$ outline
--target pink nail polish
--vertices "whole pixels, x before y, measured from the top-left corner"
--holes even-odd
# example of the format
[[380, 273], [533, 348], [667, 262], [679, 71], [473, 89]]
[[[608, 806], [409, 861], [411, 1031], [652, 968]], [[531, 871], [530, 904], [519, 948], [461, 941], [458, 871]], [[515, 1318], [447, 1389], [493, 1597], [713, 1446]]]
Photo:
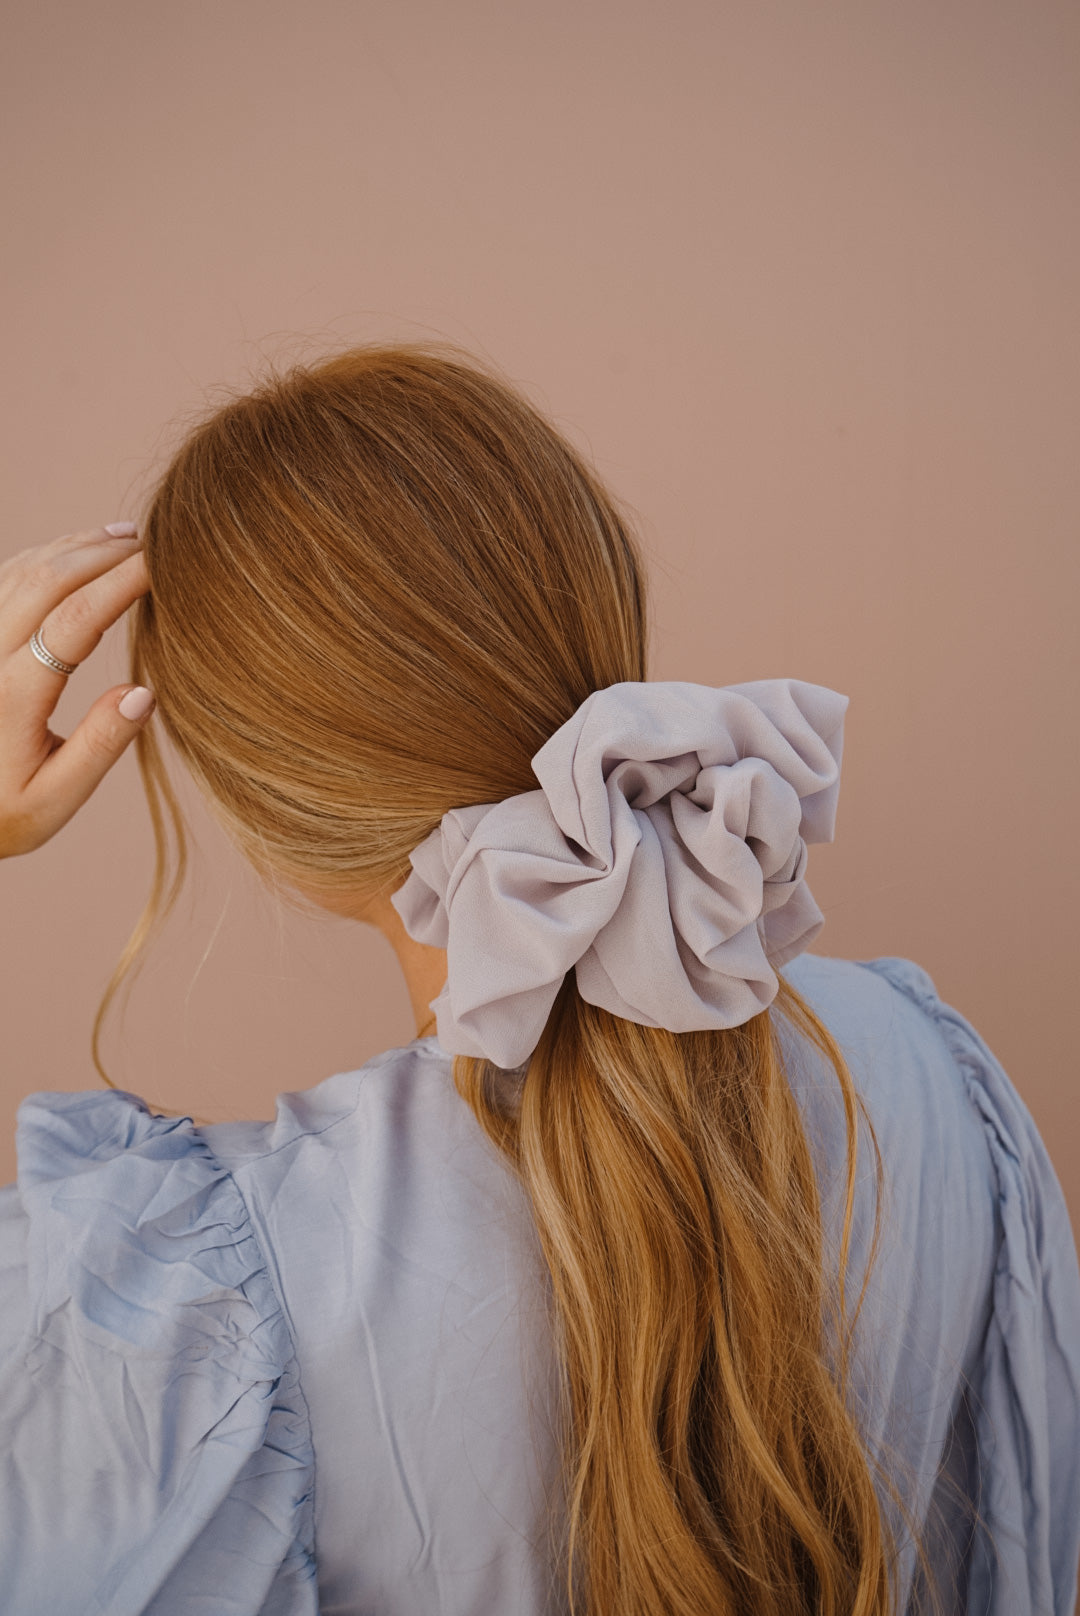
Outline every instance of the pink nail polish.
[[129, 521], [118, 521], [106, 525], [104, 530], [114, 537], [134, 537], [138, 531], [136, 523]]
[[118, 704], [118, 710], [126, 718], [133, 721], [137, 721], [145, 716], [153, 705], [155, 699], [152, 692], [145, 687], [135, 687], [124, 695]]

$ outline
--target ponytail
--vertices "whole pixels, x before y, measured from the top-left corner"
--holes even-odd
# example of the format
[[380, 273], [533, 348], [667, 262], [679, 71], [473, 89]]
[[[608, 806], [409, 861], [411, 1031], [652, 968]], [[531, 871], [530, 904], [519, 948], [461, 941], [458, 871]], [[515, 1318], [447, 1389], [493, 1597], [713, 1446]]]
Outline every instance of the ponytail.
[[826, 1279], [818, 1186], [798, 1107], [783, 1069], [770, 1009], [727, 1031], [677, 1034], [625, 1020], [582, 1000], [569, 973], [524, 1078], [515, 1115], [506, 1111], [490, 1064], [458, 1055], [453, 1066], [456, 1086], [528, 1191], [552, 1282], [566, 1416], [567, 1592], [573, 1616], [883, 1616], [894, 1609], [893, 1556], [866, 1455], [845, 1397], [850, 1330], [842, 1287], [854, 1204], [858, 1099], [839, 1047], [808, 1005], [784, 979], [774, 1006], [813, 1040], [835, 1068], [847, 1121], [846, 1201], [836, 1285]]

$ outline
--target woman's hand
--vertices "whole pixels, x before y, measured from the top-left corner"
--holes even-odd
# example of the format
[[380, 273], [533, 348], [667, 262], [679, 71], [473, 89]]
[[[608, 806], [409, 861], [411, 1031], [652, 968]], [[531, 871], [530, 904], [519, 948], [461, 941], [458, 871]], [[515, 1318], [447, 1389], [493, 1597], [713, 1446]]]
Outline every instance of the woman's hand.
[[97, 699], [67, 740], [53, 733], [47, 724], [69, 676], [44, 665], [28, 644], [35, 630], [52, 656], [68, 663], [82, 663], [96, 647], [105, 631], [150, 585], [138, 536], [113, 536], [103, 528], [71, 534], [20, 552], [0, 566], [0, 858], [33, 851], [55, 834], [81, 807], [151, 714], [152, 704], [138, 718], [125, 717], [119, 704], [134, 686], [115, 686]]

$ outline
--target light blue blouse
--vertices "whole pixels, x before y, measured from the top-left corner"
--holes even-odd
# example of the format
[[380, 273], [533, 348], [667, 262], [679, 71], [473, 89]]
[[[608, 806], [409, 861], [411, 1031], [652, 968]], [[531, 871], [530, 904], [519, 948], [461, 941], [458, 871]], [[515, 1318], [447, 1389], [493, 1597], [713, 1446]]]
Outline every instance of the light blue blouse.
[[[538, 1616], [565, 1608], [547, 1529], [557, 1520], [556, 1391], [545, 1272], [525, 1197], [453, 1088], [450, 1060], [433, 1036], [387, 1052], [308, 1091], [280, 1095], [275, 1120], [207, 1125], [154, 1115], [136, 1094], [108, 1091], [34, 1093], [18, 1110], [18, 1183], [0, 1189], [0, 1611], [23, 1616]], [[1061, 1191], [1031, 1118], [992, 1052], [917, 964], [896, 957], [857, 962], [803, 954], [783, 970], [838, 1038], [873, 1120], [887, 1175], [882, 1241], [860, 1322], [855, 1390], [865, 1431], [920, 1521], [947, 1589], [945, 1610], [983, 1616], [1073, 1616], [1080, 1549], [1080, 1273]], [[833, 1246], [841, 1212], [844, 1130], [830, 1067], [777, 1019], [818, 1167]], [[859, 1175], [851, 1275], [858, 1290], [872, 1219], [875, 1174], [867, 1151]], [[963, 1503], [975, 1503], [987, 1530], [972, 1532]], [[913, 1582], [909, 1547], [900, 1558], [905, 1598]]]

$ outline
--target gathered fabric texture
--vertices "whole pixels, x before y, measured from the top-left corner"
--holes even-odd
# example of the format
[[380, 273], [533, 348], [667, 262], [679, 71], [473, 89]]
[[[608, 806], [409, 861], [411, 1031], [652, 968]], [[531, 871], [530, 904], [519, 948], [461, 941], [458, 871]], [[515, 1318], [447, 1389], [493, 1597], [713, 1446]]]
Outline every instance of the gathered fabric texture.
[[[317, 1616], [312, 1497], [315, 1458], [293, 1340], [239, 1189], [188, 1120], [153, 1116], [137, 1096], [121, 1092], [32, 1094], [18, 1110], [18, 1185], [3, 1189], [4, 1253], [0, 1334], [0, 1429], [5, 1457], [0, 1532], [0, 1610], [113, 1616], [212, 1610], [222, 1616]], [[13, 1236], [23, 1260], [13, 1262]]]
[[564, 976], [573, 968], [581, 997], [625, 1019], [678, 1032], [726, 1028], [746, 1021], [769, 1005], [779, 989], [775, 971], [812, 943], [825, 921], [806, 883], [807, 843], [833, 840], [847, 696], [803, 680], [771, 679], [717, 688], [681, 681], [621, 682], [593, 692], [530, 760], [540, 788], [493, 803], [453, 809], [410, 856], [412, 871], [391, 901], [413, 939], [447, 951], [447, 985], [433, 1002], [439, 1041], [448, 1053], [487, 1058], [504, 1069], [517, 1069], [536, 1047]]
[[[563, 1616], [562, 1574], [550, 1544], [559, 1509], [554, 1360], [544, 1270], [525, 1197], [452, 1085], [451, 1059], [434, 1036], [383, 1053], [310, 1089], [279, 1095], [274, 1120], [211, 1124], [155, 1116], [135, 1093], [45, 1091], [25, 1099], [18, 1115], [18, 1182], [0, 1189], [0, 1608], [4, 1616], [461, 1616]], [[802, 954], [785, 972], [841, 1043], [881, 1141], [887, 1185], [883, 1239], [860, 1322], [852, 1389], [870, 1448], [892, 1466], [927, 1537], [952, 1610], [970, 1616], [1073, 1616], [1080, 1539], [1080, 1270], [1060, 1187], [1028, 1110], [986, 1043], [915, 962], [892, 958], [856, 962]], [[826, 1224], [834, 1237], [842, 1211], [844, 1121], [823, 1061], [788, 1032], [789, 1070], [819, 1171]], [[851, 1252], [857, 1287], [873, 1216], [873, 1172], [860, 1172]], [[913, 1588], [914, 1558], [902, 1548], [903, 1597]]]

